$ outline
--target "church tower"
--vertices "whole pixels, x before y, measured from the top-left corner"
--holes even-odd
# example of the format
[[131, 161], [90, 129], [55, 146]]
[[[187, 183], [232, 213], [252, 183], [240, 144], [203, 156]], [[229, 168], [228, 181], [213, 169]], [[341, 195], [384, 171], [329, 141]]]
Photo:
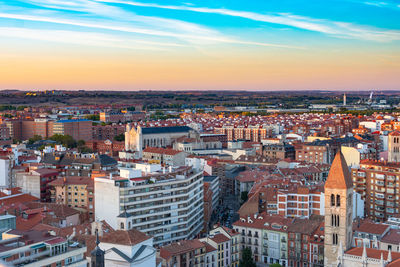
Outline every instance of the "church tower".
[[353, 185], [350, 173], [343, 154], [339, 151], [336, 155], [331, 166], [329, 174], [324, 188], [325, 192], [325, 228], [324, 251], [324, 267], [330, 267], [337, 266], [338, 255], [339, 249], [347, 250], [351, 247], [352, 241], [352, 209]]

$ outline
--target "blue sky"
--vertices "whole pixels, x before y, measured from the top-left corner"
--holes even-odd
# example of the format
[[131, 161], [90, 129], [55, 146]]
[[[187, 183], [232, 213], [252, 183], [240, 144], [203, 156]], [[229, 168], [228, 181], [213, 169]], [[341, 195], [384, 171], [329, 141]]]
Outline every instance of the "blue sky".
[[[253, 53], [270, 55], [268, 59], [275, 59], [273, 55], [292, 56], [296, 62], [287, 61], [287, 65], [297, 66], [300, 60], [306, 65], [306, 55], [312, 60], [331, 60], [335, 66], [335, 58], [330, 58], [329, 54], [341, 52], [343, 56], [354, 52], [355, 60], [367, 60], [368, 71], [380, 75], [379, 71], [393, 66], [396, 70], [389, 75], [390, 84], [381, 84], [377, 82], [374, 86], [392, 89], [397, 82], [400, 36], [400, 1], [348, 0], [303, 1], [297, 0], [250, 0], [246, 1], [230, 0], [177, 1], [165, 0], [144, 1], [116, 0], [38, 0], [0, 1], [0, 37], [3, 56], [21, 52], [26, 56], [36, 56], [44, 58], [55, 56], [48, 52], [54, 49], [64, 56], [72, 51], [84, 56], [91, 52], [93, 57], [101, 57], [103, 52], [108, 53], [112, 51], [121, 56], [113, 62], [118, 66], [122, 58], [137, 55], [147, 55], [155, 65], [173, 64], [172, 56], [179, 56], [193, 59], [192, 64], [203, 65], [221, 55], [225, 56], [224, 61], [236, 56], [245, 62], [255, 61]], [[388, 57], [391, 66], [374, 63], [372, 56], [376, 58]], [[94, 88], [97, 83], [88, 81], [83, 84], [69, 84]], [[115, 84], [117, 88], [128, 89], [131, 82]], [[168, 88], [184, 88], [175, 79]], [[139, 84], [149, 88], [160, 88], [144, 81]], [[263, 77], [258, 77], [257, 89], [262, 89]], [[364, 88], [364, 85], [357, 87], [357, 81], [353, 81], [350, 89]], [[166, 53], [172, 57], [157, 62], [155, 58], [166, 57]], [[42, 85], [44, 86], [62, 86], [62, 82]], [[6, 86], [13, 86], [13, 81], [4, 79]], [[20, 68], [25, 68], [27, 63], [21, 59]], [[247, 87], [245, 78], [239, 88]], [[259, 66], [268, 71], [272, 66]], [[40, 83], [32, 80], [36, 87], [41, 87]], [[282, 88], [296, 88], [283, 84]], [[211, 88], [211, 81], [204, 88]], [[217, 83], [223, 87], [223, 79]], [[298, 88], [307, 88], [307, 83]], [[110, 80], [106, 86], [114, 85]], [[251, 65], [250, 71], [258, 66]], [[17, 87], [24, 87], [17, 81]], [[75, 77], [79, 82], [82, 77]], [[228, 82], [226, 88], [231, 88]], [[74, 65], [73, 61], [67, 64]], [[364, 73], [369, 74], [365, 68]]]

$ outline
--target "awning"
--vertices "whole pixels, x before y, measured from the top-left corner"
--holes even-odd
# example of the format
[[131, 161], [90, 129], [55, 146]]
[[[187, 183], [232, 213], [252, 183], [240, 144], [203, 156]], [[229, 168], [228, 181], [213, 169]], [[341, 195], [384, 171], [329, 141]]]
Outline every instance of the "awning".
[[38, 244], [37, 244], [30, 247], [32, 249], [37, 249], [41, 248], [46, 247], [46, 244], [42, 243]]

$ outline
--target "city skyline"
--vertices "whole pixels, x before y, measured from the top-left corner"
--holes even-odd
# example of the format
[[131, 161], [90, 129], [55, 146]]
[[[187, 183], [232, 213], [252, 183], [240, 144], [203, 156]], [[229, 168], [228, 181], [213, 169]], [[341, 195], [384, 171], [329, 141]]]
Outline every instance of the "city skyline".
[[398, 18], [400, 11], [400, 5], [394, 1], [374, 1], [340, 0], [319, 2], [289, 1], [252, 1], [244, 3], [240, 1], [177, 1], [81, 0], [68, 1], [54, 0], [33, 0], [29, 1], [0, 1], [1, 71], [0, 77], [1, 89], [29, 89], [144, 90], [306, 90], [310, 89], [329, 90], [397, 90], [400, 73], [400, 22]]

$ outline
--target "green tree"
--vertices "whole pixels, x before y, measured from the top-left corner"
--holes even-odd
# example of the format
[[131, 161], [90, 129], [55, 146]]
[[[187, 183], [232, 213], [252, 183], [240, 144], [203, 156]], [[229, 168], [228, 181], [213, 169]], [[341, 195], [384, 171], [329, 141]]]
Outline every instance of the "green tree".
[[125, 134], [123, 133], [120, 134], [114, 137], [115, 142], [116, 141], [120, 141], [119, 142], [125, 141]]
[[253, 259], [251, 249], [247, 247], [242, 250], [242, 259], [240, 260], [239, 267], [256, 267], [256, 264]]
[[246, 202], [248, 199], [248, 192], [247, 191], [243, 191], [241, 194], [241, 199], [242, 203]]
[[90, 115], [86, 115], [85, 118], [89, 120], [95, 121], [99, 121], [100, 119], [100, 115], [98, 114], [92, 114]]
[[33, 137], [28, 139], [28, 144], [32, 145], [34, 143], [37, 141], [42, 140], [42, 136], [38, 135], [34, 135]]
[[51, 137], [48, 139], [55, 141], [59, 144], [61, 144], [66, 147], [70, 148], [74, 148], [77, 146], [77, 142], [71, 137], [73, 136], [67, 135], [56, 134]]
[[79, 147], [81, 147], [85, 145], [85, 141], [83, 140], [78, 140], [77, 145]]

